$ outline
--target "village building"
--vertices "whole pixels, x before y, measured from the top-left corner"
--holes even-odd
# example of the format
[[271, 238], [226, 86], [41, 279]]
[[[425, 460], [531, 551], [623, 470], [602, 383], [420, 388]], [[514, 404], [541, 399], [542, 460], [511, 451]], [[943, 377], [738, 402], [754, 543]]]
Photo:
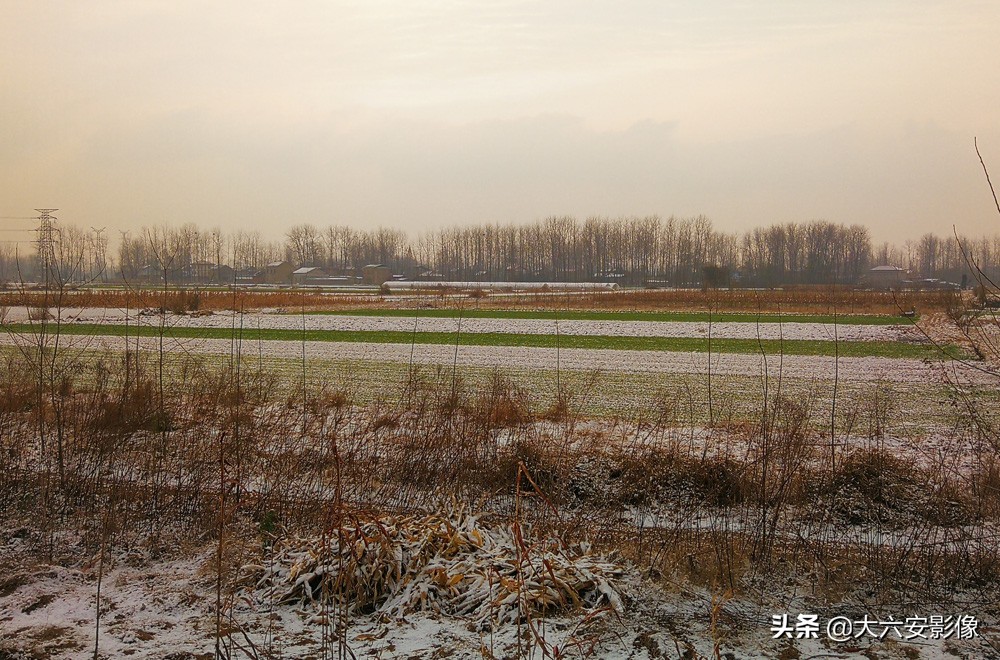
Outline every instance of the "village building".
[[209, 282], [215, 284], [231, 284], [235, 282], [235, 272], [233, 268], [224, 264], [216, 264], [211, 267], [208, 272], [209, 278]]
[[291, 275], [292, 284], [298, 286], [312, 284], [321, 284], [326, 280], [328, 276], [325, 270], [320, 267], [302, 267], [293, 271]]
[[391, 280], [392, 280], [392, 272], [390, 268], [382, 264], [368, 264], [362, 268], [362, 282], [364, 285], [379, 286]]
[[292, 281], [292, 274], [295, 269], [293, 265], [287, 261], [279, 261], [267, 264], [263, 270], [254, 279], [254, 283], [261, 284], [290, 284]]
[[206, 283], [211, 281], [216, 264], [210, 261], [195, 261], [190, 264], [188, 271], [190, 280], [197, 283]]
[[896, 266], [886, 265], [881, 265], [870, 269], [867, 274], [865, 280], [868, 287], [874, 289], [890, 289], [895, 290], [903, 288], [907, 273], [905, 269]]

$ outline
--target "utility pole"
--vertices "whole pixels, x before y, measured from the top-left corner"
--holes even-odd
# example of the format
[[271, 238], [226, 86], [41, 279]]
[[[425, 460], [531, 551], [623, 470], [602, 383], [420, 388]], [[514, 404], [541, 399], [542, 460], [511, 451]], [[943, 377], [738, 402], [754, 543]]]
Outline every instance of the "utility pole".
[[36, 218], [39, 222], [36, 243], [39, 262], [44, 274], [45, 282], [45, 289], [49, 290], [51, 282], [50, 277], [55, 266], [55, 247], [58, 230], [55, 225], [56, 218], [51, 214], [59, 209], [52, 208], [48, 209], [35, 209], [40, 215]]

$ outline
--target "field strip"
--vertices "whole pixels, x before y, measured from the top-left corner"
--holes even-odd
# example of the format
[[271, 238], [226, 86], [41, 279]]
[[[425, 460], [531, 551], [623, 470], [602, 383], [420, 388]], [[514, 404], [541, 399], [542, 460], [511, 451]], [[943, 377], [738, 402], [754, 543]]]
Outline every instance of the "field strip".
[[[489, 392], [492, 375], [498, 373], [525, 390], [534, 410], [544, 410], [551, 405], [559, 388], [571, 394], [571, 404], [586, 416], [643, 419], [665, 414], [681, 425], [708, 423], [710, 400], [714, 399], [714, 420], [758, 420], [765, 391], [772, 397], [778, 394], [809, 408], [825, 411], [819, 415], [826, 426], [834, 394], [833, 379], [793, 377], [783, 371], [780, 382], [773, 370], [765, 389], [761, 376], [694, 373], [595, 371], [547, 368], [524, 368], [515, 364], [498, 367], [458, 365], [456, 373], [468, 391]], [[869, 415], [874, 401], [881, 399], [885, 410], [891, 411], [892, 432], [912, 437], [929, 433], [949, 434], [954, 427], [959, 413], [939, 372], [922, 381], [894, 382], [885, 379], [863, 380], [841, 379], [836, 389], [838, 429], [851, 434], [876, 422]], [[307, 365], [308, 379], [350, 392], [352, 397], [362, 401], [406, 399], [410, 370], [407, 362], [337, 359], [310, 359]], [[294, 390], [302, 377], [301, 359], [264, 358], [264, 368], [283, 375]], [[414, 369], [418, 378], [448, 387], [453, 376], [451, 364], [419, 364]], [[974, 397], [983, 402], [985, 410], [1000, 411], [994, 387], [974, 388]], [[251, 355], [247, 367], [257, 367], [258, 357]], [[228, 356], [213, 356], [222, 364]], [[990, 412], [991, 424], [997, 414]]]
[[[713, 336], [750, 339], [759, 336], [764, 339], [833, 339], [835, 335], [847, 341], [914, 339], [921, 337], [912, 320], [891, 316], [848, 316], [776, 314], [709, 314], [702, 312], [570, 312], [433, 309], [425, 310], [375, 309], [355, 309], [348, 311], [326, 311], [301, 314], [271, 311], [245, 313], [221, 312], [203, 316], [168, 315], [168, 325], [204, 327], [230, 327], [234, 318], [242, 318], [245, 326], [281, 329], [337, 330], [378, 330], [401, 331], [412, 330], [415, 324], [420, 329], [437, 332], [453, 332], [461, 319], [462, 332], [498, 332], [528, 334], [554, 334], [557, 323], [562, 334], [626, 336], [694, 337], [708, 334], [710, 322]], [[138, 315], [135, 310], [116, 308], [75, 308], [62, 309], [61, 317], [64, 321], [108, 324], [141, 323], [147, 325], [159, 325], [159, 315]], [[28, 309], [18, 307], [7, 310], [7, 322], [22, 323], [28, 320]]]
[[[664, 413], [682, 425], [709, 423], [709, 398], [714, 400], [714, 420], [758, 420], [765, 384], [759, 374], [730, 375], [656, 371], [574, 370], [552, 364], [548, 368], [506, 364], [501, 367], [463, 364], [416, 362], [412, 373], [408, 360], [384, 360], [308, 354], [304, 370], [300, 346], [295, 355], [273, 356], [268, 343], [244, 342], [239, 348], [243, 373], [268, 373], [277, 379], [272, 386], [298, 393], [304, 376], [316, 393], [326, 389], [345, 392], [352, 401], [363, 404], [385, 401], [404, 401], [413, 395], [408, 384], [415, 378], [431, 389], [450, 386], [456, 374], [462, 390], [471, 394], [490, 392], [493, 375], [499, 374], [524, 390], [534, 411], [543, 412], [551, 406], [559, 388], [569, 395], [573, 408], [586, 416], [621, 419], [647, 419]], [[887, 379], [861, 380], [840, 379], [837, 394], [838, 429], [850, 434], [873, 423], [864, 412], [871, 409], [875, 400], [883, 400], [891, 413], [892, 432], [910, 437], [950, 433], [959, 421], [960, 408], [954, 406], [950, 387], [942, 381], [943, 372], [928, 370], [926, 380], [893, 382]], [[783, 369], [779, 380], [772, 368], [766, 391], [772, 396], [779, 395], [812, 409], [830, 411], [834, 391], [832, 379], [793, 377]], [[229, 351], [212, 353], [186, 350], [165, 353], [163, 364], [170, 383], [183, 383], [192, 368], [203, 368], [223, 373], [234, 364]], [[86, 374], [98, 364], [120, 359], [122, 346], [113, 346], [114, 353], [102, 344], [84, 346], [60, 351], [62, 362], [73, 365], [74, 372]], [[1000, 409], [1000, 393], [992, 386], [967, 388], [967, 393], [981, 401], [993, 424]], [[155, 371], [158, 360], [156, 346], [144, 340], [139, 360]], [[0, 358], [17, 356], [18, 349], [0, 344]], [[824, 424], [829, 424], [828, 415], [823, 413]]]
[[[695, 338], [711, 336], [718, 339], [845, 341], [906, 341], [919, 344], [923, 336], [912, 326], [894, 325], [845, 325], [809, 322], [765, 323], [688, 321], [563, 320], [527, 318], [502, 318], [410, 317], [388, 316], [253, 314], [217, 314], [202, 316], [168, 316], [164, 322], [171, 328], [231, 328], [235, 325], [253, 329], [355, 332], [410, 332], [499, 334], [552, 335], [611, 337], [650, 337]], [[116, 310], [82, 310], [64, 317], [75, 323], [111, 325], [137, 324], [152, 327], [159, 327], [159, 316], [128, 316]]]
[[[961, 355], [956, 347], [947, 347], [945, 356], [937, 347], [926, 343], [886, 340], [857, 341], [821, 339], [728, 338], [715, 336], [677, 337], [618, 335], [579, 335], [558, 333], [538, 334], [498, 332], [466, 332], [463, 325], [461, 333], [454, 331], [433, 332], [418, 330], [348, 330], [276, 328], [254, 327], [254, 322], [261, 317], [242, 318], [243, 325], [233, 328], [231, 319], [223, 326], [207, 326], [182, 323], [160, 327], [146, 322], [131, 326], [106, 323], [63, 323], [57, 328], [62, 335], [138, 335], [147, 337], [164, 335], [177, 339], [221, 339], [232, 340], [238, 336], [245, 340], [338, 342], [342, 343], [452, 345], [495, 347], [507, 346], [572, 349], [642, 351], [743, 353], [828, 356], [938, 359], [944, 357]], [[12, 324], [7, 328], [14, 333], [30, 335], [38, 328], [24, 324]], [[50, 331], [57, 329], [50, 324]]]
[[[413, 363], [417, 364], [539, 369], [595, 370], [631, 373], [678, 373], [726, 375], [782, 375], [792, 377], [871, 381], [918, 382], [939, 381], [944, 370], [960, 381], [972, 384], [996, 382], [996, 377], [955, 361], [929, 361], [905, 358], [865, 357], [806, 355], [763, 356], [758, 353], [738, 353], [675, 351], [646, 351], [639, 354], [632, 350], [561, 348], [557, 350], [551, 347], [458, 345], [441, 343], [366, 342], [256, 340], [246, 335], [240, 341], [241, 350], [249, 355], [260, 351], [269, 357], [298, 358], [305, 352], [306, 359], [347, 359]], [[186, 338], [168, 335], [163, 338], [165, 352], [228, 355], [237, 350], [234, 338]], [[124, 351], [126, 337], [91, 332], [63, 335], [60, 340], [64, 348]], [[137, 339], [133, 327], [128, 342], [142, 350], [157, 350], [160, 338], [147, 334]], [[5, 334], [0, 337], [0, 344], [31, 348], [36, 336]], [[785, 342], [785, 347], [794, 346], [795, 342]]]
[[[640, 322], [731, 323], [751, 324], [762, 323], [786, 323], [895, 326], [911, 326], [915, 319], [883, 314], [845, 314], [835, 316], [831, 314], [796, 314], [717, 312], [710, 314], [706, 311], [663, 311], [659, 312], [570, 310], [561, 311], [545, 310], [462, 309], [451, 308], [412, 309], [361, 308], [338, 310], [306, 311], [306, 315], [351, 316], [412, 318], [515, 319], [528, 319], [569, 321], [580, 320], [622, 322]], [[287, 309], [284, 314], [293, 315], [298, 313]]]

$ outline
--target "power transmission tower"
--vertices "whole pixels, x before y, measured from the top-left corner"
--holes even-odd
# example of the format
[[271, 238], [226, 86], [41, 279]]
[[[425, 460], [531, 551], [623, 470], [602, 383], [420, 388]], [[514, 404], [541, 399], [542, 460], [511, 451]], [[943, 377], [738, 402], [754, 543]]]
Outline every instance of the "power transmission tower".
[[55, 267], [55, 248], [58, 231], [55, 225], [56, 218], [51, 214], [59, 209], [35, 209], [40, 215], [36, 218], [39, 222], [36, 242], [39, 264], [44, 274], [46, 291], [50, 288], [50, 277]]
[[100, 276], [103, 282], [107, 282], [106, 267], [107, 239], [103, 235], [106, 230], [103, 226], [102, 228], [91, 227], [95, 237], [95, 253], [92, 268], [97, 271], [92, 275], [95, 277]]

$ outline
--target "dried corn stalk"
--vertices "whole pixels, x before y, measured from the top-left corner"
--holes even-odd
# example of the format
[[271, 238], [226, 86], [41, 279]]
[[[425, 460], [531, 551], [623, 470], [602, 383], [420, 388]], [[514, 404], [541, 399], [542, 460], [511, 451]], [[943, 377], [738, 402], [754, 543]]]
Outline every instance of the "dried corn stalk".
[[255, 578], [257, 596], [270, 602], [316, 604], [339, 602], [354, 611], [377, 612], [397, 618], [418, 610], [471, 617], [481, 625], [514, 622], [521, 616], [575, 609], [586, 610], [609, 606], [620, 611], [623, 607], [615, 582], [623, 573], [622, 567], [590, 553], [586, 544], [570, 549], [552, 538], [526, 547], [520, 546], [509, 528], [483, 526], [475, 516], [458, 514], [451, 516], [387, 516], [337, 529], [327, 537], [289, 538], [279, 543], [268, 566], [247, 567]]

